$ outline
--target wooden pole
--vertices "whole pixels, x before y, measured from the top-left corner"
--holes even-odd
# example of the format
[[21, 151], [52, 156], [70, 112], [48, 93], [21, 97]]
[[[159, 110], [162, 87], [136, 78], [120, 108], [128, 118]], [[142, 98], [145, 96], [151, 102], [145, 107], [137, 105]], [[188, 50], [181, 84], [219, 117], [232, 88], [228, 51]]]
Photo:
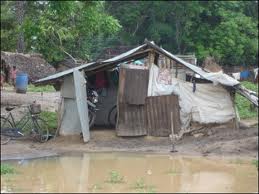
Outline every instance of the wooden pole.
[[177, 152], [177, 150], [175, 150], [175, 139], [176, 141], [175, 136], [174, 121], [174, 107], [171, 113], [171, 132], [170, 139], [172, 143], [172, 148], [171, 152]]
[[239, 117], [237, 108], [235, 104], [235, 92], [231, 92], [231, 95], [232, 105], [234, 109], [235, 113], [235, 118], [233, 122], [234, 122], [234, 127], [237, 131], [239, 128]]
[[154, 62], [154, 52], [152, 51], [150, 51], [148, 55], [148, 65], [149, 69]]

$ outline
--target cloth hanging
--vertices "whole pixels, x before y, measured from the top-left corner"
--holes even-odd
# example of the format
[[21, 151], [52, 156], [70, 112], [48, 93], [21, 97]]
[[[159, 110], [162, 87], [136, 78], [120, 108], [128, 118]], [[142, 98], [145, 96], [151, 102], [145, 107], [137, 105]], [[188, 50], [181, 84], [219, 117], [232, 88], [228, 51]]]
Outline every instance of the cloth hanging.
[[105, 88], [107, 87], [107, 79], [105, 75], [105, 72], [103, 71], [99, 72], [96, 73], [95, 81], [95, 85], [96, 89]]

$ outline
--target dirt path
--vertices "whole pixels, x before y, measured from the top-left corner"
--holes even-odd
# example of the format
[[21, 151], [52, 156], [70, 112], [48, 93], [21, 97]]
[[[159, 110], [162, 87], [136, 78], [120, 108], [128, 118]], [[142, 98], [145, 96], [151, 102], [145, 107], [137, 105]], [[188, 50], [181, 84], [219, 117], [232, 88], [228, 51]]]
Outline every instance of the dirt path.
[[[83, 143], [82, 139], [78, 136], [63, 137], [59, 137], [50, 140], [46, 143], [43, 144], [35, 142], [31, 140], [12, 140], [7, 144], [1, 146], [1, 160], [30, 158], [61, 154], [67, 152], [107, 152], [116, 151], [139, 152], [170, 153], [171, 145], [169, 138], [165, 137], [147, 137], [127, 138], [117, 137], [114, 130], [108, 129], [97, 129], [92, 131], [91, 132], [91, 139], [89, 143]], [[238, 130], [230, 129], [214, 129], [211, 135], [200, 137], [188, 136], [180, 140], [176, 144], [176, 149], [178, 152], [172, 154], [200, 156], [211, 156], [234, 157], [258, 158], [258, 127], [249, 127], [251, 128]]]
[[[110, 129], [95, 129], [90, 132], [91, 136], [90, 142], [85, 144], [79, 136], [59, 137], [50, 140], [46, 143], [43, 144], [35, 142], [32, 140], [11, 140], [7, 145], [1, 145], [1, 160], [14, 159], [20, 159], [40, 157], [61, 154], [67, 152], [107, 152], [116, 151], [139, 152], [170, 153], [172, 145], [168, 137], [149, 137], [151, 136], [129, 138], [117, 137], [115, 131]], [[201, 135], [187, 136], [175, 143], [177, 152], [172, 154], [186, 155], [203, 156], [241, 157], [252, 158], [258, 158], [258, 124], [257, 120], [248, 120], [241, 126], [247, 126], [238, 130], [227, 128], [215, 128], [211, 129], [209, 134]], [[3, 104], [7, 102], [11, 104], [16, 102], [23, 103], [31, 102], [35, 99], [39, 100], [42, 105], [43, 109], [49, 109], [56, 111], [60, 93], [48, 93], [41, 95], [41, 93], [28, 93], [27, 96], [23, 94], [18, 98], [13, 96], [17, 94], [9, 92], [5, 92], [1, 94], [1, 110], [3, 109], [2, 102], [2, 96], [3, 98]]]
[[26, 94], [22, 94], [16, 93], [13, 91], [4, 90], [3, 92], [1, 89], [1, 114], [3, 110], [2, 107], [9, 105], [21, 105], [34, 103], [32, 102], [35, 101], [40, 104], [42, 109], [48, 111], [57, 111], [59, 102], [60, 102], [60, 92], [42, 92], [44, 93], [38, 92], [27, 92]]

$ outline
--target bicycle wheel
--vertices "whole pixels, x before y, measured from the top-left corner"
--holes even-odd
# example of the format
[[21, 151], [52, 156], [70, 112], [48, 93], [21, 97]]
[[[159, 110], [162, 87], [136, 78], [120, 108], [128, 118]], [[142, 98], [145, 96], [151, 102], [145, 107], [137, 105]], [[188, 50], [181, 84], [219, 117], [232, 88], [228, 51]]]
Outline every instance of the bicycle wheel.
[[13, 127], [14, 128], [12, 124], [9, 120], [4, 117], [1, 117], [1, 135], [11, 136], [15, 136], [14, 135], [12, 131]]
[[116, 126], [117, 116], [117, 105], [116, 105], [114, 106], [113, 106], [108, 115], [108, 119], [109, 125], [113, 127]]
[[36, 118], [34, 122], [35, 132], [37, 133], [35, 137], [37, 141], [38, 141], [42, 143], [47, 141], [49, 137], [49, 133], [48, 126], [47, 122], [40, 118]]

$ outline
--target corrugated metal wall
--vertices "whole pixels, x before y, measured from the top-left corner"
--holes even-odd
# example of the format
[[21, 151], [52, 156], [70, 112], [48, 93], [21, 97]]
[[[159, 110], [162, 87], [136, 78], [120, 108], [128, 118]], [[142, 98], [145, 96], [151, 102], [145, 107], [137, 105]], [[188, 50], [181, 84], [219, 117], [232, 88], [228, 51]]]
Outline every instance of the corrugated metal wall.
[[[169, 136], [172, 132], [172, 125], [173, 125], [175, 133], [178, 133], [180, 129], [180, 123], [179, 110], [178, 97], [174, 95], [147, 97], [148, 79], [148, 70], [131, 69], [121, 68], [120, 71], [119, 90], [119, 94], [118, 98], [119, 102], [118, 113], [118, 120], [116, 128], [117, 134], [119, 136], [139, 136], [143, 135], [160, 136]], [[133, 100], [133, 103], [140, 103], [145, 99], [143, 104], [132, 104], [127, 100], [135, 97], [140, 99], [136, 100]]]
[[138, 136], [147, 135], [147, 127], [145, 109], [145, 105], [131, 105], [124, 103], [120, 103], [119, 106], [119, 117], [117, 127], [116, 129], [118, 137], [119, 136]]
[[136, 136], [147, 135], [147, 123], [145, 111], [145, 99], [147, 95], [148, 81], [148, 70], [130, 69], [124, 68], [120, 68], [119, 87], [119, 94], [118, 98], [119, 102], [118, 115], [118, 122], [116, 127], [117, 135], [120, 136]]
[[145, 99], [147, 96], [148, 85], [149, 77], [149, 70], [141, 69], [126, 69], [125, 87], [126, 89], [124, 93], [125, 98], [125, 102], [129, 104], [136, 105], [144, 105], [145, 103]]
[[170, 136], [168, 135], [172, 133], [172, 125], [173, 125], [175, 133], [179, 132], [180, 129], [179, 114], [178, 96], [174, 95], [166, 95], [164, 96], [157, 96], [147, 97], [146, 100], [146, 111], [147, 117], [148, 131], [148, 135], [155, 136]]

